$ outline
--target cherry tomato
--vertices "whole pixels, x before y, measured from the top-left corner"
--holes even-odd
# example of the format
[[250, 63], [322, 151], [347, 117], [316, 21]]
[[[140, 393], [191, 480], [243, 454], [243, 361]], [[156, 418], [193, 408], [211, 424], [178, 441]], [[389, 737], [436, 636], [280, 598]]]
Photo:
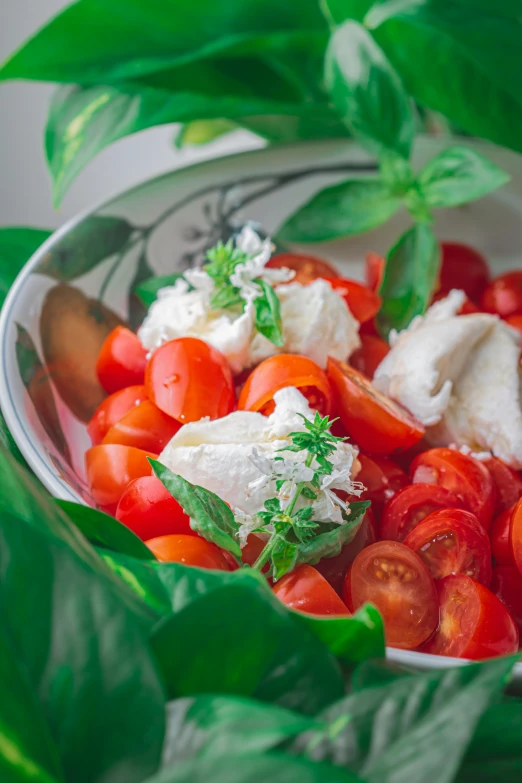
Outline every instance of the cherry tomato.
[[478, 303], [490, 279], [488, 264], [484, 257], [477, 251], [467, 245], [455, 242], [442, 242], [441, 247], [441, 253], [442, 257], [440, 273], [440, 287], [437, 294], [441, 297], [446, 296], [453, 289], [459, 289], [464, 291], [471, 302]]
[[142, 345], [138, 337], [126, 327], [118, 326], [108, 335], [102, 347], [96, 365], [96, 371], [100, 382], [105, 391], [110, 394], [129, 386], [143, 384], [146, 364], [147, 351]]
[[436, 580], [451, 574], [462, 573], [473, 578], [487, 587], [490, 583], [492, 570], [490, 541], [486, 532], [473, 513], [453, 507], [436, 511], [430, 514], [415, 527], [404, 539], [404, 544], [408, 546], [420, 556], [432, 575]]
[[493, 557], [498, 565], [514, 565], [514, 561], [513, 552], [511, 544], [511, 524], [514, 507], [507, 509], [494, 519], [489, 531], [490, 538]]
[[280, 601], [293, 610], [316, 615], [341, 615], [345, 616], [350, 614], [345, 604], [321, 574], [313, 567], [307, 564], [302, 564], [290, 573], [284, 575], [273, 587], [273, 591]]
[[389, 646], [405, 649], [414, 649], [427, 639], [434, 631], [438, 622], [438, 604], [436, 588], [433, 578], [419, 556], [404, 544], [388, 541], [381, 541], [366, 547], [356, 558], [346, 578], [343, 590], [343, 597], [350, 609], [355, 610], [367, 602], [374, 604], [380, 612], [383, 618], [386, 641]]
[[[242, 548], [241, 552], [242, 562], [252, 567], [265, 547], [266, 541], [258, 535], [251, 533], [247, 539], [246, 545]], [[265, 574], [269, 569], [269, 565], [267, 562], [262, 570]]]
[[487, 588], [468, 576], [458, 574], [448, 576], [438, 582], [437, 587], [440, 605], [440, 622], [437, 632], [422, 648], [423, 652], [447, 656], [477, 660], [513, 653], [518, 649], [518, 631], [514, 621], [502, 602]]
[[221, 549], [214, 544], [198, 536], [171, 534], [150, 539], [145, 542], [154, 555], [162, 562], [176, 562], [191, 566], [195, 566], [200, 568], [229, 571], [230, 569]]
[[156, 459], [158, 455], [132, 447], [116, 444], [93, 446], [85, 453], [87, 481], [91, 494], [96, 503], [111, 513], [115, 511], [116, 507], [129, 483], [136, 478], [151, 475], [152, 468], [148, 461], [149, 457]]
[[510, 541], [514, 563], [520, 572], [522, 573], [522, 500], [519, 500], [512, 510], [510, 529]]
[[290, 354], [280, 354], [263, 361], [253, 370], [242, 389], [238, 403], [238, 410], [244, 410], [257, 411], [265, 415], [272, 413], [275, 406], [273, 399], [275, 392], [285, 387], [296, 387], [308, 400], [311, 407], [319, 410], [323, 416], [330, 414], [332, 401], [330, 385], [325, 372], [314, 362], [306, 356]]
[[429, 515], [438, 510], [446, 508], [465, 508], [464, 504], [458, 495], [444, 487], [432, 484], [417, 483], [405, 487], [397, 492], [386, 504], [383, 511], [380, 528], [380, 535], [382, 539], [388, 540], [403, 541], [410, 532], [415, 529], [417, 525]]
[[329, 284], [344, 300], [355, 319], [361, 323], [369, 321], [376, 315], [380, 308], [382, 302], [381, 297], [368, 287], [356, 281], [345, 278], [334, 277], [328, 279]]
[[164, 413], [183, 423], [197, 421], [207, 416], [213, 419], [224, 417], [234, 409], [235, 403], [234, 384], [229, 366], [224, 356], [217, 350], [205, 342], [196, 338], [186, 337], [173, 340], [163, 344], [153, 354], [146, 368], [145, 385], [149, 397]]
[[361, 346], [352, 353], [349, 360], [351, 366], [371, 380], [373, 377], [377, 368], [388, 353], [390, 349], [389, 344], [379, 337], [371, 335], [360, 334]]
[[502, 602], [508, 610], [517, 626], [519, 633], [519, 637], [522, 632], [522, 576], [514, 566], [502, 565], [494, 568], [490, 589]]
[[517, 472], [499, 459], [494, 457], [482, 462], [491, 474], [497, 490], [496, 497], [495, 516], [499, 515], [512, 506], [522, 497], [522, 479]]
[[104, 400], [95, 412], [87, 426], [87, 431], [91, 439], [93, 445], [99, 445], [111, 427], [115, 424], [127, 413], [135, 407], [147, 399], [145, 388], [143, 385], [126, 387], [112, 394]]
[[410, 447], [424, 436], [424, 427], [404, 409], [372, 388], [371, 384], [363, 375], [339, 360], [328, 357], [327, 373], [333, 388], [335, 407], [346, 430], [360, 447], [371, 454], [388, 455]]
[[482, 308], [487, 312], [495, 313], [505, 318], [522, 313], [522, 271], [512, 271], [504, 274], [494, 279], [485, 290], [482, 297]]
[[385, 265], [385, 259], [377, 253], [371, 252], [366, 254], [365, 263], [365, 276], [366, 282], [369, 288], [374, 291], [378, 291], [383, 280]]
[[103, 444], [116, 443], [131, 446], [148, 451], [161, 452], [170, 440], [182, 426], [179, 422], [161, 411], [154, 403], [147, 400], [133, 408], [127, 413], [108, 431], [103, 440]]
[[486, 529], [491, 524], [496, 501], [496, 489], [490, 473], [486, 467], [481, 462], [470, 456], [449, 448], [433, 448], [421, 454], [414, 459], [410, 468], [413, 482], [438, 484], [455, 493], [460, 497], [466, 508], [473, 512]]
[[522, 334], [522, 314], [515, 314], [517, 315], [508, 316], [505, 320], [507, 324], [508, 324]]
[[317, 563], [315, 567], [333, 588], [338, 595], [341, 595], [344, 581], [348, 569], [353, 562], [356, 556], [367, 546], [376, 542], [377, 538], [376, 526], [374, 517], [370, 507], [366, 512], [359, 530], [353, 540], [349, 543], [344, 545], [339, 555], [329, 558], [324, 558]]
[[[457, 315], [464, 315], [475, 314], [481, 312], [479, 308], [469, 299], [466, 297], [463, 302], [460, 308], [457, 312]], [[432, 303], [437, 302], [444, 298], [449, 294], [446, 292], [435, 294], [432, 299]]]
[[288, 268], [297, 272], [290, 282], [297, 282], [303, 285], [306, 285], [318, 278], [324, 278], [337, 277], [338, 273], [334, 266], [320, 258], [310, 255], [295, 253], [280, 253], [272, 257], [265, 266], [269, 268]]
[[361, 468], [355, 479], [364, 485], [365, 489], [359, 499], [371, 501], [374, 514], [379, 518], [385, 503], [411, 481], [408, 476], [391, 458], [374, 456], [370, 458], [360, 451], [358, 458]]
[[185, 513], [180, 505], [156, 476], [151, 475], [135, 479], [128, 485], [119, 502], [115, 515], [117, 519], [129, 528], [144, 541], [156, 537], [171, 534], [195, 535], [190, 526], [190, 517]]

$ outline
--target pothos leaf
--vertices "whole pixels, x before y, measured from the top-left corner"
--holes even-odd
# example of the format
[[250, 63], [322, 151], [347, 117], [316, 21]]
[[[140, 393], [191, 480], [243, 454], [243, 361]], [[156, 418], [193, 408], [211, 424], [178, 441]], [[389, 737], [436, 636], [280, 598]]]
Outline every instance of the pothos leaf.
[[158, 291], [162, 288], [175, 285], [176, 281], [184, 277], [182, 273], [153, 277], [138, 284], [134, 287], [134, 292], [146, 308], [149, 308], [157, 298]]
[[315, 536], [304, 544], [299, 544], [295, 565], [306, 563], [313, 565], [323, 558], [335, 557], [339, 554], [343, 546], [353, 540], [362, 523], [365, 512], [370, 505], [369, 501], [362, 501], [350, 505], [351, 514], [343, 524], [324, 524], [326, 531]]
[[255, 314], [255, 324], [257, 331], [278, 347], [283, 347], [284, 343], [280, 302], [278, 297], [273, 288], [265, 281], [260, 279], [255, 282], [262, 288], [263, 294], [254, 300]]

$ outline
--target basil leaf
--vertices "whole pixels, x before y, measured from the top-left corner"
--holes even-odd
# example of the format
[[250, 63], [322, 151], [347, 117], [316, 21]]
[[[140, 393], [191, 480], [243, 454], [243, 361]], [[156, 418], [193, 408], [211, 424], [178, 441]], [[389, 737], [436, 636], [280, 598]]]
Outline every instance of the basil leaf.
[[321, 527], [329, 528], [326, 532], [315, 535], [310, 541], [305, 544], [299, 543], [296, 564], [307, 563], [313, 565], [323, 558], [329, 558], [339, 555], [343, 546], [353, 540], [362, 523], [365, 512], [370, 505], [368, 501], [354, 503], [350, 505], [351, 513], [343, 524], [333, 524], [321, 523]]
[[[176, 281], [183, 278], [183, 273], [176, 273], [170, 275], [156, 276], [141, 282], [134, 289], [135, 293], [139, 298], [145, 307], [149, 308], [157, 298], [158, 291], [162, 288], [175, 285]], [[188, 290], [193, 290], [191, 285]]]
[[33, 254], [51, 234], [50, 231], [31, 228], [19, 227], [0, 228], [0, 307], [2, 306], [9, 290], [19, 272]]
[[278, 347], [283, 347], [284, 343], [280, 301], [272, 286], [263, 280], [259, 279], [255, 281], [261, 288], [263, 292], [262, 295], [254, 299], [255, 317], [255, 326], [257, 331]]
[[148, 307], [143, 302], [136, 292], [137, 288], [144, 283], [150, 281], [154, 274], [154, 270], [150, 266], [148, 262], [146, 248], [144, 247], [139, 256], [136, 270], [131, 282], [127, 299], [128, 307], [128, 322], [131, 328], [135, 330], [140, 326], [147, 313]]
[[288, 541], [282, 536], [279, 535], [275, 537], [274, 546], [271, 552], [270, 559], [272, 570], [272, 576], [274, 580], [278, 580], [285, 574], [293, 570], [297, 563], [298, 551], [299, 545]]
[[333, 102], [350, 131], [373, 152], [379, 153], [391, 149], [405, 158], [409, 157], [414, 131], [414, 120], [410, 100], [398, 75], [384, 53], [362, 25], [353, 21], [347, 21], [333, 32], [327, 48], [325, 64], [325, 83]]
[[383, 279], [380, 290], [382, 305], [377, 317], [378, 328], [383, 336], [387, 337], [392, 329], [400, 330], [406, 328], [415, 316], [423, 313], [430, 301], [434, 288], [440, 260], [440, 251], [437, 241], [430, 228], [423, 224], [418, 224], [401, 236], [395, 247], [389, 251]]
[[324, 189], [315, 195], [288, 218], [277, 232], [277, 238], [282, 241], [293, 242], [318, 242], [361, 233], [383, 224], [397, 211], [401, 204], [401, 199], [393, 195], [388, 187], [380, 180], [350, 180]]
[[102, 512], [84, 505], [62, 500], [55, 500], [56, 504], [61, 508], [68, 518], [83, 534], [91, 544], [110, 550], [144, 560], [155, 560], [154, 555], [138, 536], [127, 527], [113, 517]]
[[156, 460], [149, 460], [153, 468], [154, 473], [191, 518], [191, 526], [196, 532], [207, 540], [230, 552], [239, 559], [241, 558], [241, 549], [237, 541], [239, 527], [230, 508], [217, 495], [202, 487], [192, 484], [173, 472]]
[[385, 649], [384, 631], [382, 619], [376, 608], [369, 604], [362, 607], [351, 617], [321, 617], [295, 612], [295, 617], [297, 621], [303, 624], [317, 637], [322, 641], [341, 663], [350, 667], [369, 658], [385, 657]]

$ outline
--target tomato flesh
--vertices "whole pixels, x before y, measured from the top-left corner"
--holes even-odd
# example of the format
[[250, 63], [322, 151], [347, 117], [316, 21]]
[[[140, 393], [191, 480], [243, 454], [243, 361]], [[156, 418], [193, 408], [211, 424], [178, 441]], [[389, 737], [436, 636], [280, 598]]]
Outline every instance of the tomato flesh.
[[273, 256], [266, 264], [266, 268], [288, 268], [295, 271], [295, 275], [290, 282], [297, 282], [305, 286], [317, 278], [324, 278], [337, 277], [337, 271], [334, 266], [324, 260], [311, 255], [295, 253], [280, 253]]
[[129, 386], [142, 385], [144, 380], [145, 369], [147, 361], [147, 352], [136, 335], [127, 328], [119, 325], [106, 338], [99, 355], [96, 366], [96, 370], [100, 383], [106, 392], [110, 394]]
[[519, 632], [519, 637], [522, 632], [522, 576], [514, 566], [504, 565], [494, 567], [490, 589], [502, 602], [506, 607], [511, 615], [516, 625]]
[[190, 518], [157, 477], [152, 475], [135, 479], [128, 485], [119, 502], [115, 515], [117, 519], [129, 528], [144, 541], [161, 536], [173, 534], [195, 535], [190, 526]]
[[366, 547], [356, 558], [346, 577], [343, 592], [344, 599], [350, 609], [355, 610], [367, 602], [374, 604], [380, 612], [383, 619], [387, 645], [404, 649], [415, 649], [431, 635], [437, 626], [438, 620], [438, 603], [435, 583], [430, 573], [418, 555], [405, 545], [397, 542], [381, 541]]
[[190, 535], [177, 535], [173, 534], [153, 538], [145, 542], [154, 555], [162, 562], [175, 562], [206, 569], [229, 571], [230, 567], [222, 551], [214, 544], [198, 536]]
[[438, 582], [437, 587], [440, 605], [440, 623], [436, 633], [422, 648], [423, 652], [447, 656], [477, 660], [513, 653], [518, 649], [519, 636], [515, 622], [502, 602], [487, 588], [470, 577], [462, 574], [448, 576]]
[[95, 412], [87, 426], [87, 431], [94, 446], [100, 444], [107, 433], [121, 418], [136, 406], [148, 399], [143, 385], [135, 385], [120, 390], [112, 394], [104, 400]]
[[383, 511], [380, 528], [380, 537], [387, 540], [403, 541], [410, 532], [431, 513], [443, 508], [463, 508], [464, 504], [457, 494], [441, 486], [417, 483], [405, 487], [396, 493], [386, 504]]
[[488, 586], [491, 580], [492, 569], [490, 541], [486, 532], [475, 516], [470, 512], [460, 509], [448, 508], [433, 512], [420, 522], [416, 526], [404, 539], [404, 544], [408, 546], [420, 556], [432, 575], [437, 580], [451, 574], [462, 573], [473, 578], [482, 584]]
[[514, 563], [521, 574], [522, 572], [522, 498], [514, 507], [512, 511], [510, 526], [510, 542]]
[[464, 244], [455, 242], [442, 242], [441, 247], [441, 261], [439, 297], [447, 296], [452, 289], [462, 289], [471, 302], [479, 303], [482, 295], [490, 279], [489, 269], [486, 259], [476, 250]]
[[182, 424], [164, 413], [151, 401], [147, 400], [133, 408], [127, 413], [108, 431], [103, 440], [103, 444], [117, 443], [142, 449], [146, 451], [161, 452], [180, 428]]
[[359, 323], [364, 323], [371, 320], [376, 315], [380, 308], [382, 302], [381, 297], [368, 287], [356, 281], [345, 278], [334, 277], [328, 278], [328, 282], [336, 293], [343, 298], [352, 314]]
[[489, 531], [492, 551], [495, 561], [497, 565], [513, 565], [515, 564], [511, 542], [511, 524], [514, 505], [499, 515], [493, 522]]
[[359, 498], [363, 500], [369, 500], [372, 504], [371, 508], [375, 516], [379, 519], [386, 502], [405, 486], [409, 484], [409, 477], [391, 458], [375, 456], [370, 457], [359, 451], [358, 458], [361, 468], [355, 479], [364, 485], [365, 489]]
[[374, 376], [376, 370], [390, 350], [390, 346], [383, 340], [379, 337], [371, 335], [360, 334], [361, 346], [352, 353], [349, 360], [351, 366], [371, 380]]
[[482, 308], [487, 312], [495, 313], [499, 315], [503, 318], [507, 318], [522, 313], [522, 271], [513, 271], [502, 275], [494, 279], [485, 290], [482, 297]]
[[85, 454], [87, 481], [91, 494], [95, 502], [110, 513], [114, 513], [117, 505], [129, 483], [133, 480], [151, 474], [153, 470], [147, 458], [157, 459], [157, 454], [148, 452], [132, 447], [116, 444], [92, 446]]
[[517, 472], [498, 458], [492, 457], [483, 462], [491, 474], [497, 490], [496, 495], [495, 516], [501, 514], [516, 503], [522, 496], [522, 479]]
[[339, 596], [341, 595], [346, 574], [355, 557], [367, 546], [377, 541], [377, 533], [375, 521], [370, 507], [366, 512], [360, 528], [353, 540], [344, 546], [339, 555], [329, 558], [324, 558], [317, 563], [315, 567], [328, 582]]
[[315, 615], [341, 615], [346, 616], [350, 614], [347, 607], [322, 575], [313, 567], [307, 564], [302, 564], [290, 573], [284, 575], [273, 587], [273, 591], [280, 601], [293, 610]]
[[381, 255], [370, 251], [366, 256], [365, 261], [365, 279], [369, 288], [374, 291], [378, 291], [382, 282], [384, 276], [385, 260]]

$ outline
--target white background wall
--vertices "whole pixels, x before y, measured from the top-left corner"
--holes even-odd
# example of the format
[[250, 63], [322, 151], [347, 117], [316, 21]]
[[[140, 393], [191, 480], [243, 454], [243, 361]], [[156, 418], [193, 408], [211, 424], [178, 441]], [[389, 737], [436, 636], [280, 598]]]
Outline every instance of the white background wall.
[[[247, 133], [240, 132], [200, 150], [175, 151], [172, 145], [174, 126], [165, 126], [149, 130], [123, 140], [103, 151], [78, 178], [71, 188], [58, 214], [52, 207], [50, 195], [50, 181], [43, 154], [43, 131], [48, 103], [53, 87], [44, 83], [0, 82], [0, 225], [29, 225], [52, 228], [59, 225], [78, 212], [150, 176], [203, 157], [221, 154], [259, 145], [259, 140]], [[0, 61], [4, 60], [10, 53], [52, 16], [69, 3], [65, 0], [0, 0]]]

